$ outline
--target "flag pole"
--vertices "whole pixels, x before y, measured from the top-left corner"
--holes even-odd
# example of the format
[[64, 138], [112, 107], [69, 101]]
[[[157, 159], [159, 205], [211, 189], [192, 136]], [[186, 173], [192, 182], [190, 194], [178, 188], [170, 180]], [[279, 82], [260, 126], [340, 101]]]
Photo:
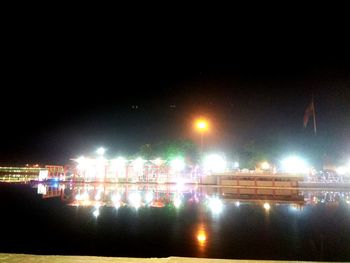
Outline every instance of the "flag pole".
[[312, 95], [313, 112], [313, 117], [314, 131], [316, 136], [317, 132], [316, 119], [315, 114], [316, 116], [315, 110], [314, 99]]

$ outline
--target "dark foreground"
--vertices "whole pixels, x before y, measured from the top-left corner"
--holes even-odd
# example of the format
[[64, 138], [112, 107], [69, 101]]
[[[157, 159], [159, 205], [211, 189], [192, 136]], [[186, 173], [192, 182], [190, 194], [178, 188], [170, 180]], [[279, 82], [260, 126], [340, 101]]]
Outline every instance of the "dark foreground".
[[[29, 185], [0, 184], [0, 221], [2, 229], [0, 240], [0, 252], [9, 253], [22, 253], [48, 255], [80, 255], [147, 258], [151, 257], [164, 258], [171, 256], [232, 259], [339, 261], [350, 261], [350, 215], [349, 192], [300, 192], [283, 200], [269, 200], [265, 195], [258, 199], [242, 195], [239, 201], [218, 189], [157, 189], [146, 187], [106, 189], [102, 185], [100, 190], [86, 186], [80, 189], [67, 186], [65, 192], [68, 197], [63, 202], [60, 197], [45, 198]], [[152, 192], [157, 201], [135, 205], [135, 193], [139, 193], [144, 198], [146, 192]], [[78, 205], [73, 200], [84, 188], [92, 200], [101, 200]], [[126, 202], [114, 207], [109, 200], [113, 198], [114, 191], [119, 192]], [[209, 199], [216, 196], [222, 201], [222, 208]]]
[[[57, 263], [67, 263], [65, 262], [74, 263], [105, 263], [124, 263], [128, 262], [143, 263], [179, 263], [177, 262], [186, 263], [212, 263], [216, 262], [221, 263], [226, 263], [230, 262], [235, 263], [267, 263], [269, 262], [280, 263], [296, 262], [294, 261], [269, 261], [261, 260], [263, 261], [249, 260], [236, 260], [214, 259], [200, 258], [202, 259], [194, 258], [175, 257], [161, 258], [122, 258], [108, 257], [74, 256], [50, 256], [34, 255], [12, 254], [0, 254], [0, 262], [6, 263], [21, 262], [29, 262], [44, 263], [48, 262]], [[305, 262], [303, 261], [297, 261], [300, 262]], [[312, 262], [306, 261], [310, 263]]]

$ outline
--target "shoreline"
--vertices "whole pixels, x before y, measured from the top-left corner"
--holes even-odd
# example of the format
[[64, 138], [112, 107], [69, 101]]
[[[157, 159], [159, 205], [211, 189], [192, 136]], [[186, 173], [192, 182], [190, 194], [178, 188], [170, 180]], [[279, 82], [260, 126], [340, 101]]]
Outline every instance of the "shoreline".
[[23, 254], [0, 253], [0, 261], [5, 263], [22, 262], [35, 262], [42, 263], [46, 262], [61, 263], [67, 262], [74, 263], [82, 263], [80, 262], [89, 263], [101, 262], [112, 263], [123, 263], [127, 262], [144, 263], [177, 263], [181, 262], [186, 263], [211, 263], [218, 262], [229, 263], [227, 262], [238, 263], [281, 263], [296, 262], [305, 263], [322, 262], [320, 261], [311, 261], [289, 260], [265, 260], [233, 259], [200, 258], [180, 257], [175, 257], [173, 256], [165, 258], [143, 258], [121, 257], [114, 257], [92, 256], [81, 256], [59, 255], [45, 255]]

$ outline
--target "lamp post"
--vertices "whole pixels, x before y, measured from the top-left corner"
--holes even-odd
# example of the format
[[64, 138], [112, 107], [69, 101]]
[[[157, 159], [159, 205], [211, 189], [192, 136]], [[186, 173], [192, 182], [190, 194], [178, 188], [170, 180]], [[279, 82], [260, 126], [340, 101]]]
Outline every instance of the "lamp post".
[[196, 127], [197, 129], [200, 133], [200, 152], [202, 155], [203, 151], [203, 134], [206, 130], [207, 132], [208, 127], [208, 123], [207, 121], [203, 119], [200, 119], [196, 121]]

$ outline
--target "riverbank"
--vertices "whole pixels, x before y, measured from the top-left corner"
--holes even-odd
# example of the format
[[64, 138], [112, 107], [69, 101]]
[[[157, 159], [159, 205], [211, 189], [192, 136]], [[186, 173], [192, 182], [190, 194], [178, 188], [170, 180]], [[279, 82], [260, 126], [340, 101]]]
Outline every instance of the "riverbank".
[[186, 263], [210, 263], [219, 262], [226, 263], [230, 262], [235, 263], [280, 263], [297, 262], [301, 263], [303, 262], [312, 263], [312, 261], [283, 261], [261, 260], [245, 260], [223, 259], [194, 258], [177, 257], [159, 258], [141, 258], [105, 257], [83, 256], [57, 256], [18, 254], [10, 254], [0, 253], [0, 262], [5, 263], [23, 262], [32, 263], [32, 262], [39, 263], [44, 263], [48, 262], [53, 263], [67, 263], [65, 262], [74, 263], [124, 263], [128, 262], [135, 263], [179, 263], [177, 262]]

